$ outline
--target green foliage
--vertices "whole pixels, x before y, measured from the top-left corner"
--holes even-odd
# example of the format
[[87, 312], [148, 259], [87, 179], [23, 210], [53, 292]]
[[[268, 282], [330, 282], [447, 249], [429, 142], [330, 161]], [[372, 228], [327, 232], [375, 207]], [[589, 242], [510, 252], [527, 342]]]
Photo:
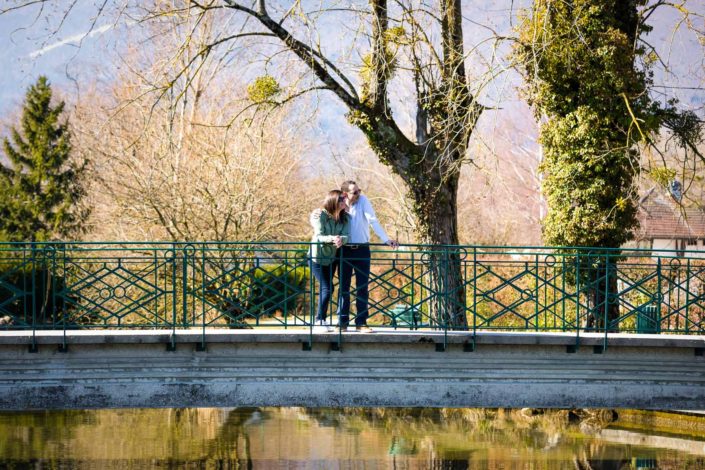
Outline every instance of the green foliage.
[[[359, 73], [363, 83], [363, 92], [365, 87], [372, 79], [375, 73], [374, 55], [371, 52], [362, 57], [362, 65]], [[385, 79], [389, 80], [394, 74], [397, 66], [396, 53], [396, 49], [388, 46], [385, 50], [385, 56], [382, 60], [382, 69]]]
[[88, 210], [79, 206], [85, 192], [81, 183], [84, 166], [77, 166], [72, 160], [69, 128], [67, 121], [59, 122], [65, 103], [51, 105], [52, 91], [47, 78], [42, 76], [27, 91], [20, 124], [21, 132], [13, 128], [11, 133], [12, 143], [6, 138], [3, 143], [5, 155], [9, 161], [9, 167], [0, 163], [0, 240], [13, 241], [42, 241], [71, 238], [81, 233]]
[[385, 81], [389, 81], [394, 75], [396, 71], [398, 63], [397, 59], [399, 47], [406, 43], [406, 32], [402, 26], [387, 29], [382, 37], [383, 41], [383, 57], [381, 52], [377, 55], [373, 52], [368, 53], [362, 57], [362, 64], [359, 73], [362, 83], [362, 89], [361, 98], [363, 102], [369, 101], [370, 90], [370, 86], [379, 73]]
[[[544, 222], [544, 241], [551, 245], [618, 247], [629, 239], [637, 224], [635, 202], [637, 194], [633, 183], [639, 167], [637, 144], [651, 144], [661, 128], [668, 128], [682, 147], [692, 149], [702, 142], [702, 125], [694, 113], [678, 111], [674, 99], [663, 105], [651, 100], [648, 92], [653, 80], [650, 68], [657, 58], [654, 52], [638, 46], [638, 34], [646, 34], [652, 29], [641, 21], [637, 8], [645, 4], [646, 0], [576, 0], [569, 2], [535, 1], [531, 16], [524, 18], [519, 29], [520, 41], [515, 53], [527, 81], [528, 98], [538, 116], [549, 118], [541, 125], [541, 142], [546, 150], [541, 169], [546, 176], [543, 185], [550, 211]], [[664, 169], [651, 172], [659, 184], [666, 185], [673, 178], [674, 170]]]
[[370, 119], [368, 115], [360, 111], [352, 110], [345, 115], [349, 123], [359, 128], [370, 139], [370, 135], [375, 129], [372, 127]]
[[675, 179], [677, 173], [674, 169], [668, 168], [658, 167], [650, 170], [649, 177], [654, 181], [661, 186], [665, 188]]
[[25, 264], [18, 260], [5, 258], [0, 266], [0, 316], [8, 316], [12, 317], [11, 328], [22, 328], [34, 325], [41, 328], [51, 328], [62, 327], [65, 317], [70, 311], [70, 307], [65, 297], [55, 295], [66, 288], [66, 283], [62, 276], [57, 275], [48, 263], [38, 258], [35, 262]]
[[302, 266], [296, 267], [285, 264], [276, 264], [256, 268], [250, 281], [249, 297], [246, 303], [250, 312], [273, 315], [277, 311], [292, 313], [300, 309], [303, 298], [303, 292], [307, 289], [311, 275], [308, 268]]
[[605, 148], [604, 143], [610, 141], [613, 130], [603, 123], [603, 118], [587, 107], [581, 107], [564, 118], [553, 120], [542, 127], [541, 141], [545, 149], [544, 159], [540, 169], [545, 173], [544, 190], [549, 208], [549, 212], [544, 220], [543, 235], [548, 244], [558, 246], [618, 247], [627, 241], [636, 222], [635, 189], [633, 183], [636, 152], [622, 147]]
[[230, 325], [242, 327], [247, 325], [248, 320], [274, 315], [279, 312], [291, 315], [295, 313], [300, 314], [306, 301], [306, 296], [311, 276], [309, 269], [298, 262], [294, 265], [285, 263], [259, 266], [239, 266], [230, 274], [218, 278], [217, 282], [211, 283], [207, 289], [209, 301], [217, 305], [220, 312], [224, 312]]
[[271, 102], [274, 97], [281, 92], [281, 88], [275, 78], [269, 75], [265, 75], [256, 78], [247, 88], [248, 97], [253, 102], [257, 104], [262, 104], [267, 102]]
[[403, 26], [395, 26], [387, 29], [384, 33], [385, 38], [387, 41], [396, 45], [401, 45], [408, 44], [409, 42], [406, 31]]

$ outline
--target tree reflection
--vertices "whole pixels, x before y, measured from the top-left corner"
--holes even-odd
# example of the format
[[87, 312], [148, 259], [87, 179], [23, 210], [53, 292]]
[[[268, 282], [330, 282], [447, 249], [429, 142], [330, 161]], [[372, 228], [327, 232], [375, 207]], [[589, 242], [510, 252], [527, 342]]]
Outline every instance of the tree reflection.
[[[346, 408], [342, 409], [309, 409], [304, 411], [321, 426], [338, 428], [349, 433], [359, 433], [361, 429], [382, 429], [389, 437], [388, 452], [395, 468], [400, 461], [426, 454], [425, 468], [442, 469], [478, 468], [478, 462], [506, 462], [515, 459], [514, 451], [526, 457], [545, 461], [547, 468], [564, 468], [569, 461], [577, 470], [616, 470], [637, 468], [660, 468], [655, 450], [624, 446], [599, 437], [600, 432], [619, 418], [614, 410], [542, 410], [532, 409], [516, 410], [494, 409], [430, 409]], [[705, 465], [703, 458], [693, 457], [693, 465]]]
[[588, 412], [558, 410], [344, 408], [340, 409], [265, 408], [211, 409], [172, 409], [96, 410], [10, 413], [0, 413], [0, 467], [21, 466], [40, 461], [52, 467], [83, 468], [154, 465], [177, 469], [196, 465], [208, 468], [257, 468], [276, 466], [288, 468], [389, 468], [410, 469], [525, 468], [595, 470], [705, 468], [702, 443], [697, 437], [667, 437], [621, 428], [614, 412], [598, 410]]

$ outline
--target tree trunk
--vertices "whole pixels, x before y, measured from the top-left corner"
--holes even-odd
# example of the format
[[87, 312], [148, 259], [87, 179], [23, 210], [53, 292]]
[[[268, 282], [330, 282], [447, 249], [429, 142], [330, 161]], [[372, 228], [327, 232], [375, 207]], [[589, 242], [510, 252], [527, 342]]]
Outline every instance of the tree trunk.
[[587, 294], [588, 298], [588, 313], [585, 323], [585, 328], [590, 329], [614, 331], [618, 331], [619, 306], [618, 297], [617, 274], [617, 266], [615, 261], [609, 258], [599, 260], [597, 264], [589, 269], [589, 273]]
[[463, 274], [464, 253], [458, 246], [457, 215], [457, 194], [459, 175], [455, 172], [439, 184], [424, 191], [418, 190], [412, 186], [412, 193], [414, 200], [414, 210], [418, 219], [420, 243], [428, 246], [423, 249], [429, 252], [427, 259], [428, 269], [425, 285], [430, 292], [429, 315], [435, 325], [456, 329], [464, 329], [468, 325], [466, 313], [466, 286]]

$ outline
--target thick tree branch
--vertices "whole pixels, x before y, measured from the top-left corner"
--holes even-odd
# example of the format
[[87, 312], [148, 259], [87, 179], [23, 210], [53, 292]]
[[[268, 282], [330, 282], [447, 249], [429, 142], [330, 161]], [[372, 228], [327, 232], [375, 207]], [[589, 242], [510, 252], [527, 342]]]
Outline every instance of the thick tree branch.
[[374, 110], [379, 113], [388, 114], [386, 103], [388, 75], [390, 67], [388, 53], [385, 35], [388, 27], [387, 6], [387, 0], [371, 0], [372, 12], [372, 53], [370, 66], [371, 70], [368, 86], [368, 101]]
[[[265, 13], [264, 14], [243, 6], [231, 0], [224, 0], [228, 7], [234, 10], [243, 12], [258, 20], [264, 27], [270, 31], [290, 48], [312, 71], [317, 78], [321, 81], [346, 104], [347, 107], [355, 110], [364, 111], [362, 104], [357, 97], [353, 95], [354, 87], [349, 91], [339, 84], [324, 66], [324, 64], [330, 67], [332, 64], [309, 46], [294, 38], [289, 31], [284, 28]], [[347, 83], [350, 87], [350, 82], [343, 77], [336, 68], [331, 68]]]
[[446, 97], [444, 111], [443, 128], [446, 136], [445, 140], [446, 147], [453, 150], [452, 160], [457, 161], [464, 156], [464, 152], [476, 121], [482, 108], [478, 106], [467, 84], [463, 39], [461, 7], [461, 0], [443, 0], [442, 11], [442, 27], [443, 61], [441, 91]]

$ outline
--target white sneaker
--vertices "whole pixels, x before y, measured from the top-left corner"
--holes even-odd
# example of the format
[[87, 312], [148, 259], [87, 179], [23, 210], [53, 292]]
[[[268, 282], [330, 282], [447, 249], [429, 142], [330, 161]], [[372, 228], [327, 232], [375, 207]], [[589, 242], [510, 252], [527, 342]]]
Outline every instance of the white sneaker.
[[316, 333], [329, 333], [334, 331], [334, 329], [330, 326], [324, 324], [322, 325], [315, 325], [313, 328], [313, 332]]

